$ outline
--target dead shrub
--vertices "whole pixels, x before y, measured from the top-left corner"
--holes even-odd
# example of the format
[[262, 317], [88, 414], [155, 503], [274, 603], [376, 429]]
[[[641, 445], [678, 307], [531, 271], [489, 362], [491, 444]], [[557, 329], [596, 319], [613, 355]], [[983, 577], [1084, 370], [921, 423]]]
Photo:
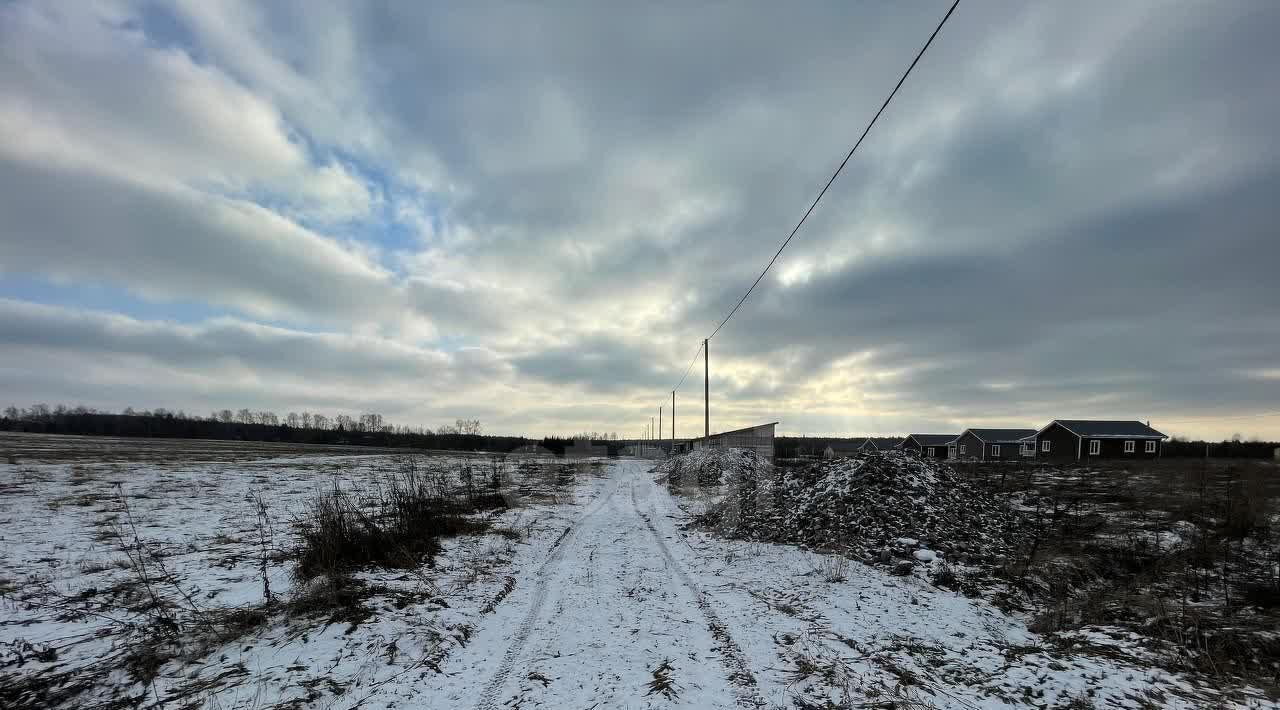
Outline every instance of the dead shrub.
[[425, 561], [429, 566], [440, 549], [439, 538], [483, 531], [488, 524], [471, 516], [478, 508], [467, 498], [453, 495], [438, 481], [411, 470], [392, 475], [365, 493], [345, 490], [335, 482], [333, 489], [319, 494], [307, 503], [302, 514], [293, 521], [302, 541], [296, 552], [295, 575], [301, 580], [308, 580], [322, 574], [335, 574], [369, 565], [398, 568], [415, 567]]

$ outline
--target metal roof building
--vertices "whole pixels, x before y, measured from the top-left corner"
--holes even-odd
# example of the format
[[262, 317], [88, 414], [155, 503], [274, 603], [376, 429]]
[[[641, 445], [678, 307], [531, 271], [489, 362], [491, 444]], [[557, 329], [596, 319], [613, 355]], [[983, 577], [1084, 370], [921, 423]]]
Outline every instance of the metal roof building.
[[728, 431], [690, 440], [682, 444], [677, 444], [677, 452], [684, 452], [709, 447], [720, 447], [754, 451], [760, 457], [770, 461], [774, 459], [774, 438], [777, 421], [769, 423]]

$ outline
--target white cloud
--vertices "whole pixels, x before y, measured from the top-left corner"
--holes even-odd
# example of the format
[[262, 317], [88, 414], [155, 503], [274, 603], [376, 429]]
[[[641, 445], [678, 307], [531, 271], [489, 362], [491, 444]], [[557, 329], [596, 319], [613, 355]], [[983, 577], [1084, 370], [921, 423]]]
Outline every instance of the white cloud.
[[[426, 342], [508, 367], [486, 401], [514, 427], [621, 428], [677, 378], [695, 347], [750, 283], [866, 122], [943, 8], [928, 3], [710, 9], [474, 7], [185, 1], [170, 5], [10, 3], [0, 10], [0, 205], [6, 217], [0, 260], [7, 273], [106, 283], [158, 298], [190, 301], [420, 347]], [[1105, 5], [978, 4], [960, 9], [773, 273], [713, 345], [722, 424], [781, 417], [787, 430], [859, 433], [976, 417], [1030, 417], [1134, 407], [1133, 414], [1181, 411], [1218, 396], [1247, 409], [1275, 378], [1246, 375], [1275, 369], [1259, 353], [1275, 352], [1267, 312], [1280, 306], [1259, 274], [1275, 246], [1268, 230], [1280, 102], [1269, 88], [1277, 50], [1263, 31], [1276, 17], [1269, 6], [1189, 7], [1172, 14], [1156, 3], [1134, 2], [1119, 9]], [[351, 398], [355, 388], [295, 382], [308, 397]], [[193, 368], [166, 372], [178, 383], [209, 376]], [[495, 40], [495, 21], [521, 30]]]

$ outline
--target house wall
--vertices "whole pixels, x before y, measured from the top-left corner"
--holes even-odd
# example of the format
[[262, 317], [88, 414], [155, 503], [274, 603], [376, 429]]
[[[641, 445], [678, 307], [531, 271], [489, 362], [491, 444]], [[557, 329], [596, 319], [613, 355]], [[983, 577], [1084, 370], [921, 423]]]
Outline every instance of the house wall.
[[902, 450], [909, 452], [918, 454], [921, 453], [922, 449], [920, 445], [916, 443], [915, 439], [908, 438], [901, 444]]
[[[1021, 458], [1020, 453], [1020, 444], [1016, 443], [986, 443], [984, 451], [984, 460], [1016, 460]], [[998, 447], [999, 454], [996, 453], [996, 447]]]
[[948, 458], [948, 448], [947, 444], [938, 444], [929, 444], [919, 445], [915, 450], [919, 452], [921, 456], [928, 458], [929, 454], [928, 449], [933, 447], [934, 451], [931, 458], [944, 459]]
[[922, 449], [924, 457], [928, 457], [928, 448], [934, 448], [934, 454], [932, 458], [941, 459], [947, 458], [948, 454], [948, 446], [945, 444], [934, 444], [934, 445], [923, 447]]
[[[966, 432], [957, 442], [957, 457], [961, 459], [980, 459], [984, 458], [984, 446], [983, 442], [971, 433]], [[963, 452], [959, 447], [964, 446]]]
[[[1060, 425], [1055, 423], [1038, 435], [1036, 443], [1036, 458], [1048, 460], [1075, 460], [1077, 456], [1077, 437]], [[1041, 452], [1041, 442], [1046, 440], [1050, 442], [1050, 452]], [[1086, 447], [1081, 453], [1087, 453]]]
[[1118, 459], [1127, 459], [1150, 460], [1159, 457], [1162, 442], [1156, 441], [1156, 451], [1152, 453], [1145, 453], [1145, 439], [1131, 439], [1135, 444], [1135, 451], [1131, 453], [1124, 453], [1124, 445], [1125, 439], [1105, 438], [1096, 440], [1101, 442], [1101, 454], [1089, 455], [1089, 442], [1094, 439], [1084, 437], [1082, 442], [1081, 455], [1081, 460]]

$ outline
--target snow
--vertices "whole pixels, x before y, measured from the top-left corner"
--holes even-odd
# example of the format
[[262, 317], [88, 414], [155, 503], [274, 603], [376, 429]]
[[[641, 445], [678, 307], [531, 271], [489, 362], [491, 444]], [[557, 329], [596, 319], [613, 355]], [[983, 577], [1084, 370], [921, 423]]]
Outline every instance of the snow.
[[926, 563], [932, 562], [936, 556], [936, 552], [926, 549], [915, 550], [913, 555], [916, 560]]
[[[1050, 707], [1086, 696], [1098, 707], [1274, 707], [1258, 694], [1229, 698], [1140, 661], [1137, 639], [1104, 633], [1106, 653], [1068, 651], [988, 604], [933, 587], [917, 576], [897, 577], [854, 561], [831, 576], [832, 558], [781, 544], [725, 539], [691, 525], [683, 500], [653, 480], [648, 461], [610, 460], [598, 475], [579, 475], [563, 496], [520, 499], [495, 522], [524, 532], [518, 542], [495, 534], [452, 539], [424, 577], [405, 570], [367, 571], [358, 577], [387, 588], [367, 602], [374, 614], [358, 625], [274, 614], [269, 623], [232, 642], [191, 649], [162, 667], [153, 689], [133, 685], [117, 670], [114, 691], [143, 699], [171, 698], [209, 708], [266, 707], [284, 704], [340, 708], [735, 708], [909, 701], [922, 708]], [[114, 564], [121, 554], [98, 534], [97, 521], [114, 511], [111, 480], [122, 480], [141, 534], [170, 551], [167, 562], [207, 606], [259, 605], [262, 593], [253, 543], [255, 490], [269, 496], [282, 538], [290, 514], [319, 486], [367, 486], [375, 471], [395, 457], [318, 455], [291, 457], [274, 453], [268, 458], [197, 463], [149, 460], [139, 465], [62, 463], [0, 467], [0, 554], [9, 562], [0, 581], [19, 590], [37, 576], [67, 595], [108, 587], [128, 574]], [[18, 602], [12, 589], [0, 609], [0, 648], [16, 647], [18, 640], [58, 647], [58, 662], [27, 661], [21, 670], [89, 665], [111, 659], [123, 637], [94, 637], [112, 625], [89, 616], [67, 616]], [[268, 568], [275, 593], [295, 594], [284, 562]]]

